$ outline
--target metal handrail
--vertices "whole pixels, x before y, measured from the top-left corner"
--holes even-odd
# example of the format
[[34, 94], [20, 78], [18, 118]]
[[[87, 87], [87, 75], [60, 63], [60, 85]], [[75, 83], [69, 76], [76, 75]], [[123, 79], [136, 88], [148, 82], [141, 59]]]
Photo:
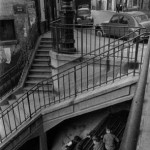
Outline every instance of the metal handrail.
[[[26, 93], [22, 96], [14, 103], [1, 113], [0, 119], [3, 122], [5, 134], [2, 136], [1, 143], [13, 132], [17, 130], [25, 121], [30, 119], [34, 117], [37, 112], [41, 110], [47, 106], [50, 106], [54, 104], [69, 99], [67, 98], [75, 97], [82, 93], [92, 89], [93, 91], [97, 87], [99, 87], [110, 82], [115, 82], [115, 80], [124, 76], [127, 76], [131, 74], [134, 76], [134, 72], [140, 73], [140, 66], [138, 71], [135, 67], [131, 72], [128, 71], [123, 74], [121, 69], [123, 64], [123, 59], [128, 64], [135, 60], [136, 52], [135, 48], [137, 43], [133, 43], [133, 42], [136, 37], [131, 39], [132, 41], [132, 45], [130, 42], [130, 49], [128, 49], [128, 53], [125, 57], [122, 52], [127, 48], [123, 47], [119, 49], [120, 45], [115, 46], [105, 52], [100, 53], [92, 58], [85, 61], [79, 65], [73, 67], [62, 73], [56, 75], [37, 84]], [[5, 120], [9, 118], [9, 114], [13, 111], [17, 111], [19, 121], [15, 124], [11, 124], [9, 125], [5, 124]], [[106, 59], [112, 60], [112, 68], [109, 72], [106, 68], [106, 70], [102, 70], [102, 66], [107, 64], [103, 64], [102, 61], [106, 61]], [[144, 45], [142, 42], [141, 54], [137, 53], [139, 57], [138, 62], [141, 67], [143, 60], [143, 49]], [[50, 87], [51, 83], [52, 84], [57, 86], [59, 92], [57, 96], [55, 93], [55, 86]], [[95, 64], [99, 63], [99, 72], [95, 72]], [[87, 72], [86, 77], [83, 76], [83, 72]], [[110, 72], [113, 78], [109, 79], [109, 74]], [[120, 60], [120, 63], [116, 64], [116, 60]], [[92, 71], [88, 70], [91, 65], [92, 67]], [[14, 118], [14, 122], [16, 122], [15, 116], [10, 119]], [[124, 45], [127, 41], [123, 41]], [[116, 73], [120, 73], [117, 76]], [[143, 33], [141, 36], [145, 35]], [[79, 80], [79, 75], [81, 75]], [[68, 84], [66, 84], [66, 79]], [[135, 53], [133, 52], [135, 49]], [[8, 121], [11, 122], [11, 120]]]
[[[13, 91], [16, 86], [18, 85], [20, 76], [21, 76], [22, 72], [23, 69], [26, 63], [28, 63], [30, 58], [32, 54], [32, 51], [29, 52], [30, 49], [31, 51], [31, 47], [32, 49], [35, 43], [35, 38], [36, 37], [32, 37], [28, 39], [29, 43], [31, 43], [30, 48], [27, 42], [25, 45], [25, 47], [20, 50], [21, 52], [21, 53], [17, 62], [17, 63], [4, 74], [0, 76], [0, 81], [2, 82], [4, 80], [10, 83], [7, 85], [7, 89], [5, 86], [3, 89], [0, 94], [0, 98], [1, 98], [10, 91]], [[30, 34], [31, 36], [33, 35], [35, 36], [35, 34], [32, 34], [32, 30], [36, 30], [35, 29], [34, 25], [30, 30], [31, 30]], [[17, 78], [15, 75], [14, 77], [14, 73], [16, 75], [17, 73]], [[1, 88], [3, 85], [4, 84], [1, 84]], [[6, 83], [5, 81], [4, 83]]]
[[149, 66], [150, 54], [150, 37], [149, 39], [147, 49], [145, 53], [143, 65], [140, 76], [136, 91], [133, 99], [129, 115], [127, 123], [123, 137], [120, 148], [120, 150], [136, 150], [137, 143], [139, 134], [139, 130], [141, 121], [142, 111], [144, 99], [145, 93], [146, 84], [147, 80]]

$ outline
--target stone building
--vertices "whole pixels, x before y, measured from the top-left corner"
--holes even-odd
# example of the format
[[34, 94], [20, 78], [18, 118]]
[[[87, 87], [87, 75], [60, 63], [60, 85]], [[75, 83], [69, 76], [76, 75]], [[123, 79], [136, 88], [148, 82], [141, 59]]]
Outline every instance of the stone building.
[[92, 7], [98, 10], [110, 10], [115, 11], [116, 9], [116, 3], [118, 2], [126, 6], [126, 8], [130, 10], [130, 9], [137, 10], [142, 7], [142, 8], [148, 6], [148, 5], [146, 4], [150, 2], [147, 0], [92, 0]]

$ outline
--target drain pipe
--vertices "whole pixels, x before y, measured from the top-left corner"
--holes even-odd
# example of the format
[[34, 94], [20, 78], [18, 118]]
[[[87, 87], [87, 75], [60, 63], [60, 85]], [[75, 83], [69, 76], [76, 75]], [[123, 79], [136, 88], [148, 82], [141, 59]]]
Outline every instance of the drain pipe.
[[143, 104], [145, 92], [145, 90], [147, 79], [148, 71], [149, 67], [150, 49], [150, 37], [149, 39], [147, 49], [145, 53], [144, 60], [141, 72], [139, 79], [139, 80], [135, 94], [132, 102], [129, 115], [126, 126], [123, 137], [119, 150], [136, 150], [139, 133], [139, 131], [141, 120]]

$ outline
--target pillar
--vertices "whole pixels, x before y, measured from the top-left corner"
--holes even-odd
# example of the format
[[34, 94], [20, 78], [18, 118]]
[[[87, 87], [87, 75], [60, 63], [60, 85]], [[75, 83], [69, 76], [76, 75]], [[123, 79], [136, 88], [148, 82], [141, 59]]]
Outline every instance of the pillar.
[[40, 133], [40, 150], [48, 150], [47, 139], [46, 133], [43, 131]]
[[74, 25], [73, 27], [74, 19], [74, 15], [73, 4], [72, 0], [63, 0], [62, 3], [60, 15], [61, 20], [60, 27], [60, 33], [61, 31], [60, 38], [60, 42], [61, 40], [59, 47], [59, 53], [62, 53], [71, 54], [76, 52], [76, 50], [74, 46], [75, 41], [74, 38]]

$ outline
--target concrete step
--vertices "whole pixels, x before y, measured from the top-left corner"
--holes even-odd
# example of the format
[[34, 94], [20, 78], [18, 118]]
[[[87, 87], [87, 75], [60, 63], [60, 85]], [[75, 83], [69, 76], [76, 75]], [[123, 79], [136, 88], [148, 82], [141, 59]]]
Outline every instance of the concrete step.
[[54, 39], [52, 38], [47, 37], [43, 37], [42, 36], [41, 41], [52, 41]]
[[42, 62], [49, 62], [51, 60], [49, 59], [40, 59], [42, 58], [38, 59], [40, 58], [35, 58], [33, 62], [39, 63]]
[[31, 69], [43, 69], [43, 68], [48, 70], [48, 68], [51, 72], [50, 68], [52, 67], [46, 62], [42, 64], [39, 64], [33, 63], [31, 67]]
[[50, 44], [41, 44], [43, 45], [39, 45], [38, 48], [40, 49], [45, 48], [50, 49], [48, 48], [52, 48], [52, 45]]
[[36, 54], [35, 57], [45, 57], [48, 58], [46, 57], [50, 58], [49, 53], [45, 54], [47, 53], [39, 53], [41, 54]]
[[33, 74], [29, 74], [28, 77], [28, 79], [33, 79], [31, 78], [36, 79], [44, 79], [52, 77], [49, 75], [45, 75]]
[[36, 52], [36, 54], [49, 54], [50, 49], [38, 49]]
[[44, 40], [40, 42], [40, 45], [52, 45], [52, 41], [50, 40], [45, 40], [47, 41]]
[[34, 59], [48, 59], [49, 62], [50, 60], [50, 58], [48, 54], [36, 54]]
[[33, 80], [27, 80], [25, 83], [25, 85], [28, 85], [26, 86], [30, 85], [34, 85], [38, 83], [44, 79], [40, 79], [38, 78], [37, 80], [37, 78]]
[[43, 68], [40, 68], [36, 69], [30, 69], [29, 74], [29, 75], [38, 73], [42, 75], [43, 74], [51, 74], [51, 70], [46, 68], [47, 69]]

